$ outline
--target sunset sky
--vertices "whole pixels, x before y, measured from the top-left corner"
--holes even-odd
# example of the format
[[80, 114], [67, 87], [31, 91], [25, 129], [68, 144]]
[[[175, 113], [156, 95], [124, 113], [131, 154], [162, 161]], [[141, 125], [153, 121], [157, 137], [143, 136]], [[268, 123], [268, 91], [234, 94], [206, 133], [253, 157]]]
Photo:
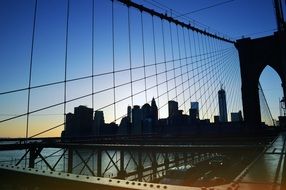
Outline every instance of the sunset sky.
[[[239, 62], [237, 52], [232, 44], [217, 41], [158, 19], [154, 18], [154, 38], [152, 28], [152, 16], [143, 13], [143, 26], [145, 59], [143, 59], [141, 13], [137, 10], [130, 8], [130, 37], [128, 29], [128, 8], [114, 0], [114, 50], [112, 38], [112, 2], [108, 0], [94, 0], [94, 30], [92, 30], [92, 0], [70, 0], [67, 48], [66, 43], [67, 0], [38, 0], [32, 56], [31, 91], [29, 112], [54, 105], [50, 108], [29, 115], [29, 137], [64, 122], [64, 107], [62, 103], [64, 99], [65, 62], [67, 63], [66, 78], [68, 82], [66, 86], [66, 100], [71, 101], [66, 104], [66, 112], [73, 112], [73, 108], [80, 105], [92, 106], [92, 97], [94, 101], [94, 110], [100, 109], [104, 111], [106, 122], [112, 122], [116, 114], [117, 124], [126, 112], [127, 105], [142, 105], [155, 97], [160, 108], [160, 117], [167, 117], [167, 98], [178, 101], [181, 109], [188, 113], [190, 101], [199, 101], [201, 107], [200, 114], [202, 118], [211, 118], [217, 114], [217, 94], [212, 92], [216, 92], [222, 84], [226, 90], [229, 104], [228, 113], [241, 110]], [[33, 19], [35, 4], [35, 0], [0, 0], [0, 66], [0, 121], [27, 113], [27, 105], [33, 26]], [[184, 22], [189, 23], [182, 17], [176, 17], [180, 14], [192, 13], [187, 15], [190, 19], [191, 24], [204, 30], [235, 40], [243, 36], [254, 38], [272, 34], [276, 28], [275, 15], [272, 0], [235, 0], [231, 1], [217, 0], [133, 0], [157, 11], [171, 15]], [[278, 118], [279, 112], [278, 100], [282, 97], [281, 81], [277, 74], [270, 68], [266, 68], [262, 74], [260, 80], [274, 118]], [[0, 123], [0, 137], [22, 137], [26, 134], [26, 115]], [[59, 136], [64, 127], [62, 126], [48, 133], [44, 136]], [[92, 74], [95, 74], [93, 90], [97, 93], [92, 96]], [[94, 47], [92, 43], [92, 31], [94, 31]], [[94, 68], [92, 73], [92, 58], [94, 58]], [[221, 54], [211, 53], [219, 49]], [[131, 91], [137, 96], [130, 98]], [[72, 100], [85, 95], [86, 97], [77, 100]], [[160, 73], [157, 79], [155, 69]], [[165, 33], [162, 38], [162, 25]], [[210, 66], [208, 62], [217, 62]], [[130, 65], [134, 68], [130, 74]], [[156, 89], [156, 80], [160, 85]], [[16, 92], [4, 93], [15, 90], [20, 90]], [[119, 102], [114, 106], [114, 99]], [[154, 56], [154, 39], [156, 55]], [[222, 5], [210, 7], [218, 3]], [[155, 67], [154, 62], [160, 63]], [[191, 40], [188, 42], [188, 34]], [[48, 86], [36, 87], [48, 84]], [[136, 82], [130, 83], [131, 79]], [[200, 93], [195, 91], [201, 89]], [[190, 77], [189, 82], [185, 82]], [[114, 84], [117, 88], [113, 89]]]

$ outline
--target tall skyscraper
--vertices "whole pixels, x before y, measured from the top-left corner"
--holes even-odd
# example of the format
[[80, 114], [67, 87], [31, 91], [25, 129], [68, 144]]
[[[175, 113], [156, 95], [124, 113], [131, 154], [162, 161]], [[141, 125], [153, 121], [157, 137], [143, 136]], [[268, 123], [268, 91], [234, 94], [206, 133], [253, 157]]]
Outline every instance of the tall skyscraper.
[[226, 96], [225, 90], [221, 87], [221, 88], [218, 92], [219, 108], [219, 114], [220, 122], [227, 122], [228, 120], [227, 115], [227, 111]]
[[105, 121], [104, 120], [104, 115], [103, 111], [97, 111], [99, 110], [95, 111], [94, 118], [94, 134], [95, 134], [99, 135], [100, 133], [100, 132], [104, 126]]
[[142, 109], [141, 111], [140, 106], [136, 105], [135, 105], [132, 110], [132, 117], [133, 133], [136, 134], [141, 134], [142, 126]]
[[199, 103], [197, 102], [191, 102], [191, 107], [189, 111], [190, 116], [192, 120], [199, 119]]
[[90, 135], [92, 131], [93, 121], [93, 109], [89, 108], [85, 106], [79, 106], [74, 108], [74, 114], [70, 113], [69, 112], [66, 116], [66, 120], [64, 136], [68, 137], [81, 136], [85, 136]]
[[174, 101], [172, 101], [172, 100], [168, 102], [169, 117], [172, 117], [177, 115], [178, 113], [178, 102]]
[[153, 97], [151, 104], [151, 116], [153, 124], [156, 124], [158, 120], [158, 108], [156, 104], [155, 100]]
[[142, 117], [143, 120], [149, 118], [151, 118], [151, 106], [147, 103], [145, 104], [141, 107]]

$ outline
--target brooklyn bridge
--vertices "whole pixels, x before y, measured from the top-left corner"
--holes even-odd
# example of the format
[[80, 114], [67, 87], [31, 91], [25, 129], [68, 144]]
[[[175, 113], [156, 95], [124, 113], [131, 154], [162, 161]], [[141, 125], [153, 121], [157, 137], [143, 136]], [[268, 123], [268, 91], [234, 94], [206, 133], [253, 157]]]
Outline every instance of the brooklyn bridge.
[[[257, 36], [242, 34], [238, 38], [230, 37], [192, 18], [192, 14], [203, 11], [208, 15], [227, 14], [232, 4], [237, 11], [239, 6], [246, 7], [247, 2], [229, 1], [216, 1], [187, 13], [177, 11], [176, 7], [192, 6], [192, 1], [171, 3], [155, 0], [64, 0], [58, 1], [48, 0], [1, 0], [0, 5], [0, 76], [1, 80], [0, 95], [0, 189], [195, 189], [263, 189], [267, 190], [286, 189], [285, 139], [286, 115], [285, 99], [286, 95], [286, 24], [284, 19], [286, 2], [279, 0], [270, 0], [265, 7], [273, 11], [274, 24], [276, 28]], [[266, 88], [261, 77], [270, 67], [280, 81], [279, 87], [280, 93], [275, 105], [270, 99], [278, 95]], [[270, 87], [275, 86], [274, 78], [265, 77]], [[250, 18], [245, 9], [245, 17]], [[208, 20], [215, 20], [209, 16]]]

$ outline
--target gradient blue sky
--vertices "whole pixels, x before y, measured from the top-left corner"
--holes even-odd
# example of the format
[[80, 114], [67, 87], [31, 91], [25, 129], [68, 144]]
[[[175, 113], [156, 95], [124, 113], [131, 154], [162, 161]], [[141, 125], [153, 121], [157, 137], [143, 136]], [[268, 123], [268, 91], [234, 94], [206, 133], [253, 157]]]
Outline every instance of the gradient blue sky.
[[[190, 14], [186, 15], [192, 19], [206, 25], [205, 28], [210, 27], [210, 28], [234, 39], [238, 39], [242, 37], [246, 37], [257, 38], [272, 34], [277, 28], [273, 2], [273, 0], [234, 0], [227, 3], [211, 8]], [[279, 100], [283, 95], [281, 84], [281, 80], [277, 73], [271, 67], [266, 67], [261, 76], [260, 81], [266, 97], [274, 119], [277, 119], [279, 112]], [[148, 0], [147, 1], [141, 0], [136, 0], [137, 3], [143, 4], [159, 11], [163, 11], [163, 10], [153, 5], [160, 5], [157, 3], [160, 3], [170, 8], [183, 14], [216, 4], [222, 2], [226, 2], [226, 0], [180, 0], [176, 1], [172, 0], [154, 0], [156, 1]], [[286, 10], [285, 6], [286, 2], [282, 1], [283, 6], [284, 18], [286, 18]], [[199, 23], [198, 26], [202, 26]]]
[[[0, 0], [0, 62], [1, 66], [0, 75], [0, 93], [11, 90], [27, 87], [28, 82], [32, 27], [33, 21], [34, 0]], [[65, 42], [66, 0], [38, 0], [38, 10], [36, 26], [33, 59], [32, 80], [30, 85], [34, 86], [64, 80]], [[272, 0], [235, 0], [226, 4], [188, 15], [192, 19], [204, 24], [195, 24], [199, 27], [211, 31], [215, 30], [220, 35], [225, 35], [237, 40], [242, 36], [253, 38], [272, 34], [276, 27]], [[92, 50], [91, 10], [92, 0], [70, 0], [70, 22], [69, 26], [67, 79], [91, 75], [91, 58]], [[95, 66], [94, 75], [112, 71], [111, 9], [110, 0], [95, 0], [96, 4], [95, 9], [95, 28], [100, 30], [95, 30]], [[128, 36], [127, 14], [126, 7], [116, 3], [115, 8], [115, 61], [115, 70], [125, 69], [129, 66], [128, 43], [126, 43]], [[133, 1], [161, 12], [165, 11], [153, 5], [157, 2], [163, 4], [182, 14], [225, 1], [221, 0], [155, 0], [135, 0]], [[63, 101], [63, 91], [64, 85], [60, 84], [32, 90], [30, 110], [34, 110]], [[261, 77], [261, 83], [264, 90], [275, 119], [279, 115], [278, 100], [282, 95], [279, 76], [267, 67]], [[0, 119], [4, 119], [27, 111], [27, 91], [0, 96]], [[63, 106], [58, 106], [35, 114], [31, 114], [30, 124], [33, 131], [31, 135], [63, 122]], [[139, 12], [131, 10], [132, 34], [132, 47], [139, 47], [132, 50], [132, 67], [143, 66], [142, 56], [142, 51], [140, 39], [140, 24], [137, 20], [140, 16]], [[67, 100], [91, 93], [91, 78], [68, 83], [67, 88]], [[18, 136], [25, 133], [25, 116], [10, 122], [1, 123], [0, 135], [5, 136], [12, 136], [16, 130]], [[153, 47], [151, 27], [151, 17], [144, 16], [145, 28], [145, 50], [146, 55], [153, 55]], [[95, 77], [95, 92], [113, 86], [112, 74]], [[94, 96], [97, 109], [113, 102], [113, 91], [109, 90]], [[129, 70], [116, 74], [116, 85], [123, 84], [131, 80]], [[130, 95], [130, 84], [116, 89], [116, 101]], [[91, 97], [67, 104], [67, 111], [72, 113], [74, 106], [83, 105], [91, 106]], [[118, 116], [126, 113], [125, 107], [131, 104], [131, 99], [121, 102], [116, 106]], [[111, 121], [113, 116], [113, 108], [109, 106], [104, 111], [107, 121]], [[134, 104], [142, 105], [145, 101], [144, 94], [140, 94], [134, 98]], [[157, 63], [164, 61], [162, 48], [157, 45]], [[133, 72], [132, 80], [144, 77], [142, 68]], [[147, 101], [151, 101], [152, 97], [157, 97], [156, 89], [152, 89], [147, 92]], [[171, 60], [170, 45], [166, 37], [167, 60]], [[144, 81], [138, 81], [135, 85], [141, 88], [134, 88], [134, 93], [143, 89]], [[156, 26], [155, 31], [157, 36], [160, 32], [160, 21], [155, 19]], [[147, 87], [154, 85], [155, 77], [147, 79]], [[146, 64], [154, 63], [154, 57], [146, 56]], [[148, 75], [154, 74], [154, 67], [148, 67]], [[161, 113], [162, 118], [167, 116], [166, 106]], [[238, 111], [242, 106], [234, 106], [231, 111]], [[160, 98], [161, 103], [166, 101], [166, 95]], [[159, 90], [166, 91], [166, 86], [162, 85]], [[162, 39], [156, 37], [157, 44], [161, 43]], [[178, 49], [174, 48], [175, 54], [178, 59]], [[42, 123], [48, 119], [49, 125]], [[47, 135], [59, 135], [59, 130], [56, 134], [52, 133]], [[164, 81], [163, 75], [158, 81]], [[172, 14], [168, 9], [166, 14]], [[227, 48], [228, 44], [221, 45]], [[202, 109], [203, 114], [207, 111]]]

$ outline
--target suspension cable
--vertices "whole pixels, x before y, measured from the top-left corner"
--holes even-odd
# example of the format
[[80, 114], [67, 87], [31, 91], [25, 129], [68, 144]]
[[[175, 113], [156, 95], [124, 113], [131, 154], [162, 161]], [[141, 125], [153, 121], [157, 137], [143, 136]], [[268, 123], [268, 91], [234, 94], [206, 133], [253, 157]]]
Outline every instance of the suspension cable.
[[38, 1], [36, 0], [35, 0], [34, 11], [33, 19], [32, 34], [32, 39], [31, 46], [30, 57], [29, 74], [28, 94], [27, 101], [27, 110], [26, 127], [26, 138], [28, 137], [29, 133], [29, 125], [30, 107], [31, 89], [32, 75], [33, 59], [34, 53], [35, 35], [36, 26], [37, 12], [37, 5]]
[[131, 41], [131, 28], [130, 24], [131, 26], [130, 19], [130, 9], [131, 8], [127, 7], [128, 19], [128, 41], [129, 57], [129, 66], [130, 78], [130, 82], [131, 98], [131, 104], [133, 108], [134, 103], [133, 96], [133, 87], [132, 72], [132, 56]]
[[67, 96], [67, 73], [68, 57], [68, 47], [69, 31], [69, 22], [70, 6], [70, 0], [67, 0], [67, 8], [66, 23], [65, 40], [65, 54], [64, 71], [64, 123], [66, 123], [66, 112]]
[[[152, 15], [152, 28], [153, 44], [154, 55], [155, 65], [156, 81], [156, 86], [158, 107], [160, 106], [159, 93], [158, 77], [158, 71], [157, 58], [156, 45], [155, 30], [154, 22], [154, 18]], [[157, 114], [160, 115], [160, 112]]]
[[143, 62], [144, 76], [144, 82], [145, 98], [145, 102], [147, 102], [147, 89], [146, 91], [147, 87], [146, 72], [146, 64], [145, 49], [145, 44], [144, 33], [144, 29], [143, 14], [141, 10], [140, 14], [141, 22], [141, 31], [142, 47]]
[[171, 49], [172, 58], [173, 62], [172, 60], [173, 72], [174, 77], [175, 91], [175, 99], [177, 102], [178, 98], [177, 86], [176, 79], [176, 73], [174, 68], [175, 68], [174, 50], [173, 41], [173, 37], [171, 23], [169, 22], [170, 35]]
[[164, 57], [165, 75], [166, 84], [167, 92], [167, 100], [169, 100], [169, 86], [167, 81], [168, 81], [167, 71], [167, 67], [166, 52], [165, 41], [165, 37], [164, 28], [163, 19], [161, 19], [161, 27], [162, 35], [163, 49]]
[[114, 120], [116, 120], [116, 90], [115, 73], [115, 31], [114, 26], [115, 28], [114, 23], [114, 0], [112, 0], [112, 63], [113, 67], [112, 65], [113, 82], [113, 106]]
[[92, 62], [91, 60], [92, 68], [92, 73], [91, 71], [92, 78], [91, 76], [92, 84], [92, 108], [94, 111], [94, 93], [93, 95], [94, 91], [94, 52], [95, 54], [94, 49], [94, 36], [95, 28], [94, 30], [95, 25], [94, 27], [95, 23], [94, 24], [95, 20], [95, 9], [94, 11], [95, 7], [94, 9], [95, 4], [94, 1], [96, 0], [93, 0], [92, 3], [92, 58], [91, 56]]

